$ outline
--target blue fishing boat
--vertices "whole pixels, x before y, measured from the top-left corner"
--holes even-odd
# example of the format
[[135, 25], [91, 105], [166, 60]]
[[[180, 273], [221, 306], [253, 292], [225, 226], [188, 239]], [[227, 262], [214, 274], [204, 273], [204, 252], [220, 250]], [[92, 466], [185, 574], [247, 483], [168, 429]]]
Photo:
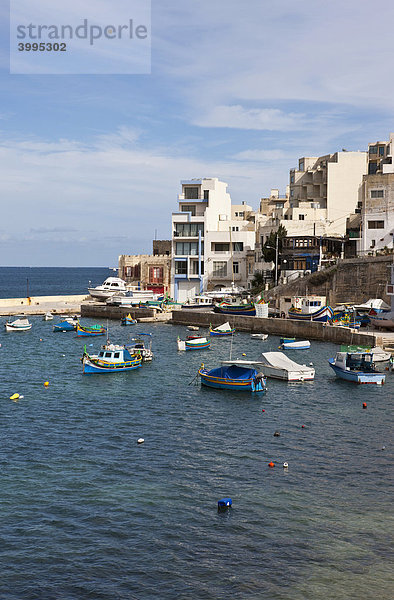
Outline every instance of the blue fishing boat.
[[112, 344], [111, 342], [107, 341], [107, 343], [102, 346], [101, 349], [97, 355], [89, 355], [85, 345], [82, 361], [84, 374], [110, 373], [117, 372], [123, 372], [137, 369], [137, 368], [141, 367], [142, 357], [137, 355], [130, 354], [129, 350], [124, 346]]
[[210, 387], [235, 391], [239, 391], [262, 392], [266, 391], [266, 380], [262, 373], [258, 373], [256, 369], [235, 365], [223, 366], [210, 370], [205, 369], [203, 364], [198, 372], [201, 379], [201, 384]]
[[324, 322], [331, 321], [334, 315], [334, 311], [331, 307], [326, 305], [326, 300], [325, 296], [301, 296], [292, 298], [292, 305], [288, 312], [288, 318], [303, 321], [311, 321]]
[[105, 335], [107, 331], [105, 327], [101, 325], [83, 326], [78, 322], [76, 327], [77, 335], [78, 337], [101, 336]]
[[281, 337], [280, 340], [280, 344], [295, 342], [297, 340], [293, 337]]
[[209, 330], [210, 336], [216, 336], [220, 337], [232, 335], [235, 331], [235, 329], [230, 326], [229, 322], [227, 322], [213, 329], [211, 324]]
[[121, 325], [125, 326], [138, 324], [137, 323], [137, 320], [133, 319], [133, 318], [129, 312], [129, 314], [121, 318]]
[[76, 330], [77, 322], [78, 324], [78, 320], [77, 316], [72, 318], [66, 318], [62, 321], [54, 325], [53, 326], [53, 332], [74, 331]]
[[382, 385], [385, 381], [385, 374], [376, 371], [373, 359], [373, 353], [359, 352], [355, 353], [349, 352], [337, 352], [336, 356], [328, 361], [331, 367], [339, 378], [361, 384], [375, 384]]
[[310, 347], [310, 341], [306, 340], [298, 341], [293, 340], [291, 341], [283, 342], [281, 345], [281, 349], [285, 350], [304, 349], [309, 349]]

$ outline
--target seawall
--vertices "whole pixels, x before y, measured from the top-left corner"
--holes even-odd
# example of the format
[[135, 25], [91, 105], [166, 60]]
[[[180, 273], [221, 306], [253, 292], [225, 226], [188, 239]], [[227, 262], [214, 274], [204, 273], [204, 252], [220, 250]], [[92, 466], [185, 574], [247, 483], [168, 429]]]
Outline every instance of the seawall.
[[36, 296], [21, 298], [10, 298], [0, 299], [0, 315], [6, 316], [16, 314], [44, 314], [49, 311], [55, 313], [62, 313], [62, 314], [79, 312], [81, 304], [86, 298], [86, 295], [65, 295], [63, 296]]

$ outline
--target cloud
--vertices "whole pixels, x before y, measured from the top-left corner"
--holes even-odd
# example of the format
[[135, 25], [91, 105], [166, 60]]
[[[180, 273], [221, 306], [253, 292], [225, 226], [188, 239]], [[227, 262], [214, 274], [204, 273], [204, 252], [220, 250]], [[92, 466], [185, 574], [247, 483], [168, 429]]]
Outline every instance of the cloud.
[[230, 106], [222, 105], [211, 108], [207, 113], [194, 120], [194, 124], [203, 127], [224, 127], [251, 130], [285, 131], [301, 129], [304, 127], [305, 123], [304, 115], [296, 114], [287, 114], [278, 109], [272, 108], [246, 108], [238, 104]]
[[244, 161], [263, 162], [270, 162], [284, 159], [285, 158], [292, 158], [282, 150], [246, 150], [233, 155], [232, 159]]

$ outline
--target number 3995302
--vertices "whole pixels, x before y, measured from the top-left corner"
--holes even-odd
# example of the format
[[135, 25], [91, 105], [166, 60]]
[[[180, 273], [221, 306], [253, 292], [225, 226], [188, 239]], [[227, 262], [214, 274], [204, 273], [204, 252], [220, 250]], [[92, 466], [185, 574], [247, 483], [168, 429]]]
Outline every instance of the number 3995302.
[[22, 43], [18, 43], [18, 51], [31, 51], [35, 52], [37, 51], [41, 52], [48, 51], [66, 51], [67, 47], [66, 43], [62, 42], [63, 43], [35, 42], [32, 43], [28, 42], [24, 43], [20, 42]]

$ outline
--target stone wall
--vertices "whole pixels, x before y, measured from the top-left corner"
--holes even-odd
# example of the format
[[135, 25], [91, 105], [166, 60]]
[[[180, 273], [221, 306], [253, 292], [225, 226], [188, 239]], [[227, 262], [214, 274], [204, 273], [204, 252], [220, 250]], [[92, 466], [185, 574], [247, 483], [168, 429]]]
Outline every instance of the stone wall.
[[336, 266], [312, 274], [306, 277], [300, 278], [286, 285], [282, 285], [264, 294], [265, 299], [271, 299], [271, 306], [279, 305], [279, 297], [284, 296], [322, 295], [327, 297], [327, 303], [332, 306], [343, 303], [361, 303], [371, 298], [381, 298], [390, 305], [390, 298], [386, 294], [386, 285], [390, 279], [390, 266], [393, 262], [393, 255], [383, 256], [347, 259], [340, 260]]

